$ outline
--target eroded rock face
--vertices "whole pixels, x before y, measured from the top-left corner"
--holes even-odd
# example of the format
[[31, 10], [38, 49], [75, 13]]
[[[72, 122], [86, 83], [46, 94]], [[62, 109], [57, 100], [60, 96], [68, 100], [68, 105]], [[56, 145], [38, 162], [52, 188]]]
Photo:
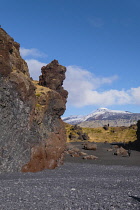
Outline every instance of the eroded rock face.
[[137, 125], [137, 139], [140, 143], [140, 120], [138, 120]]
[[134, 143], [135, 148], [140, 151], [140, 120], [138, 120], [137, 125], [137, 130], [136, 135], [137, 133], [137, 139]]
[[66, 99], [68, 94], [68, 92], [62, 87], [63, 83], [63, 82], [65, 78], [66, 67], [59, 65], [58, 61], [57, 60], [53, 60], [51, 63], [45, 66], [43, 66], [41, 70], [42, 74], [39, 78], [39, 84], [43, 86], [47, 87], [58, 92], [63, 98], [64, 99]]
[[10, 74], [12, 72], [17, 71], [21, 72], [28, 77], [29, 77], [29, 73], [28, 68], [26, 63], [21, 57], [19, 51], [20, 45], [16, 42], [15, 42], [13, 38], [8, 35], [1, 27], [0, 30], [0, 73], [2, 76], [6, 76]]
[[[67, 93], [59, 83], [59, 88], [53, 88], [55, 84], [53, 79], [52, 72], [49, 78], [52, 78], [53, 83], [53, 87], [52, 87], [50, 82], [48, 87], [39, 85], [37, 81], [33, 81], [31, 80], [26, 62], [21, 57], [19, 51], [20, 45], [1, 28], [0, 29], [0, 120], [0, 132], [1, 136], [0, 141], [0, 172], [5, 172], [22, 171], [26, 172], [31, 171], [33, 172], [42, 170], [46, 168], [54, 168], [62, 163], [64, 150], [65, 150], [66, 136], [64, 125], [60, 117], [64, 113]], [[62, 67], [62, 72], [66, 71], [65, 67], [61, 66], [57, 63], [59, 67], [59, 72], [61, 72], [60, 67]], [[61, 76], [61, 84], [63, 83]], [[58, 79], [55, 76], [55, 81]], [[63, 79], [65, 78], [63, 74]]]

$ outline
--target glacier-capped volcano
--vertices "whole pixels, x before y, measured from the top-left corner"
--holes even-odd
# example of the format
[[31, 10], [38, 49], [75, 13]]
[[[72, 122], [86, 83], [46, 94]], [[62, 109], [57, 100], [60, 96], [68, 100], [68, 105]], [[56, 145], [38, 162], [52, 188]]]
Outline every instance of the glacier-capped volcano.
[[[111, 122], [119, 120], [122, 121], [122, 126], [123, 124], [123, 120], [128, 121], [129, 121], [129, 125], [131, 120], [135, 122], [134, 123], [139, 119], [140, 119], [140, 114], [138, 114], [127, 111], [111, 110], [107, 108], [100, 108], [85, 116], [81, 116], [77, 115], [78, 116], [73, 116], [62, 118], [64, 122], [71, 124], [77, 124], [95, 121], [109, 121], [107, 122], [111, 121]], [[116, 126], [118, 126], [117, 124]]]

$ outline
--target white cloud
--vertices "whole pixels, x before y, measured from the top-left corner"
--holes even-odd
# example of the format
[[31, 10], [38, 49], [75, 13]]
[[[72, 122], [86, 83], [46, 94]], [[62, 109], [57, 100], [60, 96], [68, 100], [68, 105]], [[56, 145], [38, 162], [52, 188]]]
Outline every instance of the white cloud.
[[21, 47], [20, 49], [20, 53], [22, 57], [30, 57], [28, 56], [33, 57], [47, 57], [47, 55], [46, 54], [41, 52], [37, 49], [34, 48], [28, 49]]
[[[100, 92], [92, 90], [87, 90], [85, 94], [86, 98], [85, 96], [85, 102], [84, 106], [89, 105], [97, 105], [102, 106], [117, 105], [121, 105], [131, 103], [131, 96], [126, 92], [122, 90], [122, 91], [115, 90], [111, 90]], [[78, 104], [77, 104], [78, 106], [80, 105]]]
[[136, 88], [131, 88], [131, 90], [129, 91], [132, 96], [132, 102], [138, 105], [140, 105], [140, 87]]
[[88, 71], [76, 66], [68, 66], [67, 68], [66, 79], [64, 82], [64, 86], [66, 90], [68, 90], [69, 94], [68, 101], [68, 105], [72, 105], [78, 107], [82, 107], [88, 105], [106, 106], [113, 105], [135, 104], [140, 104], [140, 87], [136, 88], [132, 88], [128, 90], [116, 90], [110, 89], [112, 90], [104, 91], [101, 92], [97, 89], [104, 85], [113, 83], [113, 81], [117, 79], [117, 76], [107, 77], [97, 77]]
[[72, 88], [71, 85], [71, 83], [73, 84], [72, 86], [78, 86], [81, 90], [81, 88], [85, 89], [85, 86], [88, 89], [95, 89], [99, 87], [104, 84], [110, 84], [119, 77], [115, 75], [111, 77], [96, 77], [95, 75], [88, 71], [77, 66], [69, 66], [67, 67], [66, 78], [65, 84], [66, 88], [67, 86]]
[[[83, 107], [89, 105], [103, 106], [120, 105], [135, 104], [140, 105], [140, 87], [135, 88], [131, 88], [128, 90], [118, 90], [112, 89], [103, 91], [99, 91], [99, 88], [105, 85], [109, 85], [113, 83], [118, 77], [116, 75], [109, 77], [98, 77], [93, 74], [90, 72], [77, 66], [68, 66], [67, 69], [66, 75], [66, 79], [64, 82], [64, 88], [69, 91], [68, 102], [69, 107], [71, 105], [77, 107]], [[31, 76], [34, 80], [38, 80], [39, 79], [39, 75], [41, 75], [41, 70], [42, 66], [46, 66], [47, 64], [34, 59], [28, 59], [26, 61], [28, 65], [30, 74]]]
[[31, 77], [35, 80], [39, 80], [39, 76], [41, 75], [41, 69], [42, 67], [48, 65], [45, 63], [40, 62], [37, 60], [33, 59], [29, 59], [25, 61], [27, 62], [30, 74]]

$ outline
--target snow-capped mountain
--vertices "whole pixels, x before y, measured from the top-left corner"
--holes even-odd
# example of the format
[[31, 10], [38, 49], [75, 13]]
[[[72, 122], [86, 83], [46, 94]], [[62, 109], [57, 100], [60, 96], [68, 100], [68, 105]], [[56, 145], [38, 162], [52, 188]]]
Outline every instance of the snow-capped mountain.
[[119, 118], [117, 117], [121, 118], [119, 117], [123, 118], [127, 116], [128, 114], [129, 116], [133, 113], [126, 111], [110, 110], [106, 108], [102, 108], [98, 109], [92, 113], [88, 115], [84, 118], [84, 121], [99, 120], [110, 119]]
[[71, 116], [63, 118], [62, 119], [64, 122], [72, 124], [78, 124], [82, 122], [83, 122], [83, 120], [84, 116], [80, 116], [76, 115], [77, 116]]
[[123, 121], [124, 120], [129, 120], [129, 122], [132, 118], [134, 121], [138, 121], [136, 120], [140, 119], [140, 114], [133, 113], [126, 111], [112, 110], [105, 108], [100, 108], [95, 111], [85, 116], [72, 116], [64, 118], [62, 118], [64, 122], [71, 124], [79, 124], [84, 122], [99, 121], [104, 121], [109, 120], [107, 121], [119, 120]]

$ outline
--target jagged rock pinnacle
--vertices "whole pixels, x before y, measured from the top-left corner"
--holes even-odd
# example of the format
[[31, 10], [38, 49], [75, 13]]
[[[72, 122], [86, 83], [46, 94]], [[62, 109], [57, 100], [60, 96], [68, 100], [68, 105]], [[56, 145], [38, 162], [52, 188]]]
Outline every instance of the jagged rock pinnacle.
[[[59, 165], [62, 161], [66, 143], [66, 134], [64, 124], [60, 117], [64, 113], [66, 101], [67, 93], [63, 88], [62, 85], [65, 75], [66, 68], [58, 64], [58, 61], [55, 60], [42, 69], [42, 80], [39, 82], [41, 86], [30, 78], [28, 67], [25, 61], [21, 58], [19, 50], [20, 45], [1, 28], [0, 29], [0, 120], [1, 118], [0, 127], [0, 132], [1, 136], [0, 141], [0, 173], [5, 172], [23, 171], [24, 172], [34, 172], [42, 170], [46, 168], [50, 168], [52, 169]], [[49, 85], [46, 85], [42, 82], [45, 82]]]

